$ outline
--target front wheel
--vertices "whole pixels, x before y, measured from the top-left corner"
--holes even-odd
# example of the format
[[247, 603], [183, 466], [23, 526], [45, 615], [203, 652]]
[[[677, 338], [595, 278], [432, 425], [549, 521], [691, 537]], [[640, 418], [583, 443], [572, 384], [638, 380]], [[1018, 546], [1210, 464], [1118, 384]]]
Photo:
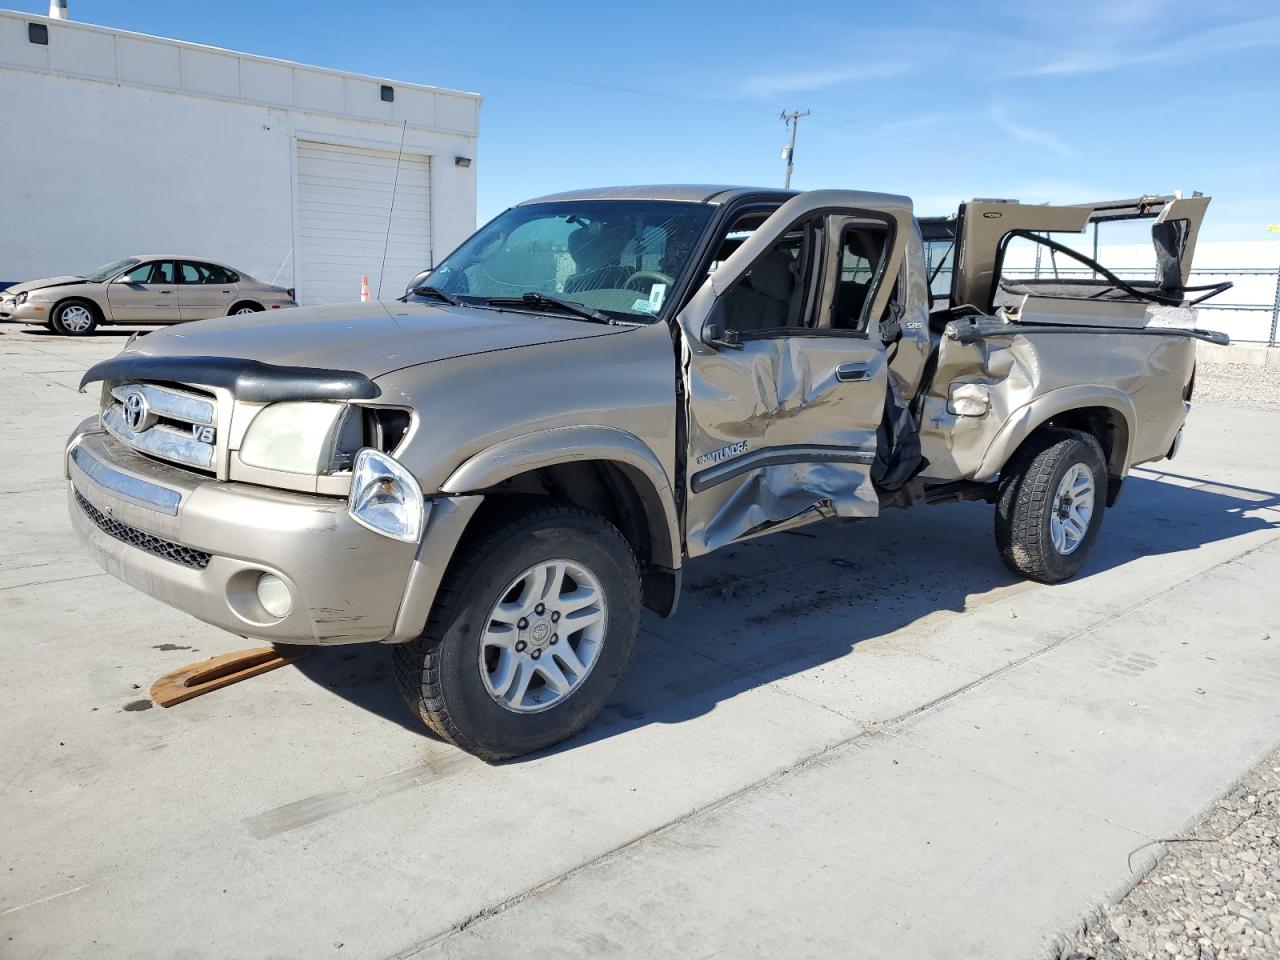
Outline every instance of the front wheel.
[[1068, 579], [1080, 570], [1101, 526], [1105, 504], [1107, 474], [1103, 451], [1094, 436], [1073, 430], [1051, 429], [1034, 436], [1016, 453], [1002, 472], [995, 524], [996, 539], [1003, 562], [1016, 573], [1044, 583], [1055, 583]]
[[99, 323], [95, 309], [86, 301], [72, 300], [58, 305], [51, 314], [50, 325], [56, 333], [69, 336], [87, 336], [93, 333]]
[[637, 562], [625, 538], [607, 520], [578, 508], [541, 507], [494, 525], [462, 547], [442, 586], [423, 636], [394, 650], [397, 684], [410, 705], [436, 735], [486, 760], [498, 760], [548, 747], [576, 733], [601, 710], [630, 662], [640, 616], [641, 586]]

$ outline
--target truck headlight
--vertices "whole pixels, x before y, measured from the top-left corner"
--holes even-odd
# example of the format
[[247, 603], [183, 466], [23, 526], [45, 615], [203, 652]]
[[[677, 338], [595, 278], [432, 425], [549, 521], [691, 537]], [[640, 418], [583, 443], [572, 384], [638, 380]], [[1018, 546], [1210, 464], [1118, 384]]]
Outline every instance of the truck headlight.
[[239, 449], [240, 460], [247, 465], [284, 472], [313, 475], [330, 473], [347, 466], [354, 451], [362, 442], [360, 412], [343, 403], [319, 402], [281, 402], [265, 407], [252, 419]]
[[355, 458], [347, 511], [355, 521], [376, 532], [405, 542], [417, 542], [421, 535], [425, 517], [425, 502], [420, 488], [414, 477], [393, 458], [367, 446], [360, 450]]

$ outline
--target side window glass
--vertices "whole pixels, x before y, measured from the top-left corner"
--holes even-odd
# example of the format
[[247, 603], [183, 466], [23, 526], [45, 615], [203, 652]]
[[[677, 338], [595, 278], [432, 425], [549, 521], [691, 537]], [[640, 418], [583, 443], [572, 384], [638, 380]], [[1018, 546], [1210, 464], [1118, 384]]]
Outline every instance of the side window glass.
[[229, 271], [219, 266], [210, 264], [204, 264], [203, 266], [207, 273], [205, 282], [213, 284], [227, 284], [235, 282], [235, 280]]
[[155, 284], [171, 284], [175, 282], [175, 264], [171, 261], [156, 262], [149, 282]]
[[866, 329], [865, 309], [872, 294], [877, 273], [886, 251], [887, 229], [882, 225], [855, 224], [845, 227], [842, 233], [839, 254], [839, 262], [830, 326], [835, 329], [860, 331]]
[[139, 266], [122, 277], [124, 281], [131, 284], [144, 284], [150, 282], [154, 264], [150, 263], [146, 263]]
[[[804, 325], [803, 317], [806, 292], [812, 272], [810, 252], [814, 243], [815, 223], [803, 223], [790, 230], [761, 255], [724, 296], [725, 328], [746, 335], [766, 331], [800, 327]], [[732, 231], [726, 238], [726, 244], [735, 239]]]
[[181, 270], [182, 282], [185, 284], [198, 284], [208, 282], [208, 272], [203, 265], [187, 262], [181, 264]]

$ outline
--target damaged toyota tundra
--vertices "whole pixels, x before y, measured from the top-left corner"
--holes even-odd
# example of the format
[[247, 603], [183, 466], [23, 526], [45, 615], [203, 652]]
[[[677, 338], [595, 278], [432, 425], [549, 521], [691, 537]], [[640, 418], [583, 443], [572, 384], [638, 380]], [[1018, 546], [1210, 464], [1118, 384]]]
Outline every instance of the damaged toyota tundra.
[[[101, 412], [77, 427], [66, 448], [69, 509], [77, 533], [103, 569], [139, 590], [231, 633], [280, 645], [391, 644], [397, 682], [410, 706], [438, 736], [489, 761], [535, 751], [574, 734], [600, 711], [629, 664], [643, 607], [667, 617], [676, 610], [683, 562], [734, 543], [830, 518], [873, 520], [883, 509], [974, 500], [994, 505], [994, 543], [1004, 563], [1026, 578], [1054, 584], [1079, 571], [1132, 466], [1176, 455], [1193, 392], [1196, 340], [1226, 343], [1224, 335], [1197, 329], [1195, 304], [1228, 286], [1189, 286], [1192, 257], [1208, 197], [1175, 195], [1066, 206], [975, 199], [949, 217], [917, 218], [907, 197], [863, 192], [664, 186], [579, 191], [530, 201], [501, 213], [395, 300], [297, 309], [275, 318], [226, 316], [149, 334], [87, 371], [81, 385], [100, 384]], [[1148, 279], [1123, 279], [1069, 242], [1108, 221], [1132, 221], [1150, 238], [1153, 268]]]

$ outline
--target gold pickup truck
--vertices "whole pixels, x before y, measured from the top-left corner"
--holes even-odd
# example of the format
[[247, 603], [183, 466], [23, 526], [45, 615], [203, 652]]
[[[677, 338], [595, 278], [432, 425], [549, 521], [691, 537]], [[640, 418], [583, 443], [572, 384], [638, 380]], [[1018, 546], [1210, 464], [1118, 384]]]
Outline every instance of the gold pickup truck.
[[[659, 186], [580, 191], [529, 201], [498, 215], [397, 300], [291, 310], [270, 318], [229, 316], [149, 334], [85, 373], [82, 385], [101, 384], [101, 413], [79, 425], [66, 447], [69, 511], [79, 535], [103, 568], [145, 593], [237, 634], [283, 644], [389, 643], [406, 700], [437, 734], [488, 760], [539, 750], [576, 732], [600, 710], [630, 661], [642, 606], [669, 616], [677, 605], [683, 561], [744, 540], [834, 517], [872, 519], [883, 509], [975, 499], [993, 503], [995, 544], [1004, 563], [1028, 578], [1054, 583], [1078, 572], [1132, 465], [1175, 455], [1193, 391], [1196, 341], [1227, 338], [1196, 329], [1194, 303], [1220, 289], [1187, 286], [1206, 197], [1156, 197], [1059, 207], [973, 200], [949, 218], [916, 219], [908, 197], [833, 190], [802, 192], [707, 186]], [[1156, 265], [1149, 280], [1126, 281], [1062, 241], [1098, 222], [1149, 220]], [[1030, 255], [1054, 269], [1025, 270]]]

